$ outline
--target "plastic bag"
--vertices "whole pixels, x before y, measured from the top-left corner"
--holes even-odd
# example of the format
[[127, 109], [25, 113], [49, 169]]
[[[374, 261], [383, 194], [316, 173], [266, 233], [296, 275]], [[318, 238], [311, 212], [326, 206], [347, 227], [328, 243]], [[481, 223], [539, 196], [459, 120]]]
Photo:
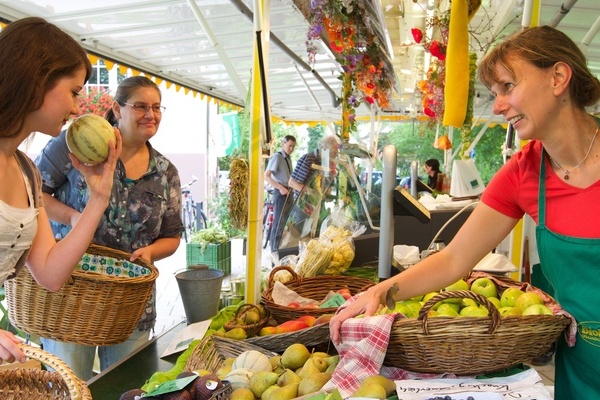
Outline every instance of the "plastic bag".
[[332, 258], [329, 264], [322, 273], [329, 275], [339, 275], [346, 271], [350, 266], [355, 256], [355, 247], [353, 238], [358, 236], [365, 232], [366, 227], [350, 219], [344, 214], [343, 209], [338, 209], [329, 216], [327, 222], [327, 227], [321, 230], [320, 240], [329, 244], [333, 250]]
[[329, 265], [331, 261], [333, 253], [333, 249], [328, 240], [323, 240], [319, 239], [311, 239], [307, 242], [306, 247], [300, 250], [299, 255], [298, 262], [295, 269], [297, 274], [301, 277], [314, 277], [322, 274]]

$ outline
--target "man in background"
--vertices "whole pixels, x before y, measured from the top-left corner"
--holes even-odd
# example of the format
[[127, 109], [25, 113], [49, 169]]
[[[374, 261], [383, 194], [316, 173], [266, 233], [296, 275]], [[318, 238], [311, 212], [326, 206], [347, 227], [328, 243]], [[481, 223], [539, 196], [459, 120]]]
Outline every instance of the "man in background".
[[286, 198], [288, 197], [289, 189], [288, 183], [293, 169], [290, 156], [296, 145], [296, 140], [294, 136], [290, 135], [286, 135], [281, 142], [281, 150], [277, 152], [270, 158], [264, 174], [264, 180], [272, 186], [273, 190], [274, 219], [269, 240], [271, 244], [271, 251], [277, 250], [280, 240], [285, 220], [282, 216], [286, 216], [292, 204], [291, 198], [287, 203]]

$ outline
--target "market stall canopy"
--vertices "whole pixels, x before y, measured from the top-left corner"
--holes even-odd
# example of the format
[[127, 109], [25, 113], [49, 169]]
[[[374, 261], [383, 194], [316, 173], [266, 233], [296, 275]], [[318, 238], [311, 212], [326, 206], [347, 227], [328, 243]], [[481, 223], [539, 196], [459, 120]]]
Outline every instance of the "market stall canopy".
[[[243, 107], [245, 103], [250, 82], [254, 39], [253, 2], [245, 0], [105, 0], [101, 2], [88, 0], [1, 0], [0, 16], [8, 22], [27, 16], [41, 16], [56, 24], [75, 37], [91, 53], [143, 72], [190, 90]], [[339, 121], [341, 89], [339, 60], [326, 41], [319, 43], [314, 65], [308, 65], [306, 41], [310, 24], [306, 17], [307, 0], [270, 0], [270, 25], [271, 37], [267, 61], [269, 98], [272, 116], [289, 121]], [[448, 0], [359, 0], [358, 4], [365, 10], [364, 21], [381, 42], [381, 55], [389, 61], [389, 73], [386, 77], [393, 86], [389, 109], [382, 114], [410, 118], [422, 115], [420, 94], [416, 88], [418, 81], [423, 79], [427, 60], [422, 47], [412, 43], [411, 28], [418, 27], [425, 29], [427, 17], [436, 10], [448, 8]], [[584, 47], [593, 71], [600, 75], [600, 40], [594, 37], [599, 24], [600, 4], [597, 0], [544, 0], [541, 4], [539, 23], [544, 24], [563, 17], [556, 25]], [[521, 28], [522, 15], [532, 1], [521, 0], [483, 1], [470, 25], [472, 49], [482, 54], [493, 40]], [[478, 86], [475, 101], [475, 116], [485, 111], [490, 104], [488, 90]], [[357, 111], [357, 116], [368, 117], [372, 110], [363, 103]]]

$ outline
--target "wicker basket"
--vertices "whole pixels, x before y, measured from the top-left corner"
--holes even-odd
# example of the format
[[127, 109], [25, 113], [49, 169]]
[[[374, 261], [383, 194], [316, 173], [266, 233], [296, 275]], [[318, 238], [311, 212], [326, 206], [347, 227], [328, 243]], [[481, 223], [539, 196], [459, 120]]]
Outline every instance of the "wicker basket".
[[128, 338], [138, 324], [146, 305], [152, 294], [155, 281], [158, 276], [158, 270], [150, 263], [140, 258], [133, 263], [129, 261], [130, 253], [92, 244], [72, 274], [71, 281], [66, 283], [59, 292], [50, 292], [39, 285], [26, 268], [22, 269], [16, 278], [5, 281], [9, 318], [12, 324], [25, 332], [60, 341], [96, 346], [121, 343]]
[[352, 276], [330, 275], [324, 275], [313, 277], [303, 278], [297, 275], [293, 268], [286, 266], [277, 266], [270, 272], [268, 283], [268, 287], [263, 293], [261, 301], [270, 312], [272, 317], [280, 324], [286, 321], [296, 319], [304, 315], [311, 315], [317, 317], [326, 314], [332, 314], [336, 312], [337, 307], [320, 308], [299, 308], [283, 306], [275, 303], [273, 300], [272, 295], [275, 274], [281, 270], [286, 270], [292, 274], [293, 279], [283, 284], [288, 288], [294, 291], [303, 297], [321, 301], [330, 291], [336, 291], [342, 288], [348, 288], [353, 296], [375, 284], [372, 280]]
[[254, 310], [260, 315], [260, 309], [256, 305], [250, 304], [243, 304], [239, 306], [233, 319], [224, 324], [224, 329], [227, 331], [237, 328], [242, 328], [246, 333], [248, 338], [256, 335], [259, 333], [260, 329], [267, 325], [269, 318], [270, 313], [266, 309], [267, 313], [266, 318], [262, 318], [258, 323], [246, 325], [237, 323], [238, 318], [244, 318], [245, 313]]
[[92, 396], [85, 382], [76, 377], [70, 369], [63, 361], [51, 354], [41, 349], [24, 344], [19, 344], [21, 349], [28, 358], [36, 360], [53, 369], [53, 372], [39, 369], [27, 369], [19, 368], [0, 371], [0, 398], [14, 400], [91, 400]]
[[227, 358], [234, 358], [248, 350], [256, 350], [270, 357], [277, 355], [277, 354], [268, 350], [241, 340], [232, 339], [212, 335], [204, 337], [201, 342], [197, 344], [187, 361], [183, 371], [189, 371], [205, 369], [214, 373], [219, 369], [223, 361]]
[[[392, 367], [397, 367], [416, 372], [429, 373], [450, 373], [458, 375], [476, 375], [500, 371], [531, 360], [534, 357], [548, 350], [570, 322], [569, 318], [559, 315], [509, 316], [501, 317], [496, 307], [486, 298], [472, 291], [461, 290], [457, 291], [442, 292], [432, 298], [423, 305], [418, 319], [398, 319], [393, 323], [387, 352], [383, 364]], [[449, 298], [470, 298], [486, 306], [492, 315], [486, 317], [438, 317], [429, 319], [427, 313], [436, 303]]]
[[309, 349], [314, 348], [319, 351], [326, 350], [326, 352], [335, 351], [335, 347], [330, 342], [329, 324], [327, 323], [292, 332], [271, 335], [261, 336], [245, 339], [244, 342], [252, 344], [273, 352], [281, 353], [291, 345], [295, 343], [302, 343]]

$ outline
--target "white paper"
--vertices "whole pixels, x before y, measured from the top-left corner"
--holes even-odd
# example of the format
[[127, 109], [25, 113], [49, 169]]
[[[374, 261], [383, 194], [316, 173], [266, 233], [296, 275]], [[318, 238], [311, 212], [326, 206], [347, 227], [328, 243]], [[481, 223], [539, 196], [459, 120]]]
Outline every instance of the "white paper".
[[434, 379], [412, 380], [399, 380], [395, 381], [399, 400], [424, 400], [432, 397], [449, 395], [454, 399], [460, 399], [471, 396], [476, 400], [506, 400], [510, 399], [531, 400], [552, 400], [551, 395], [543, 384], [542, 379], [533, 368], [510, 376], [486, 379], [475, 379], [471, 378], [459, 379]]
[[491, 273], [504, 273], [517, 272], [518, 268], [505, 256], [501, 254], [495, 253], [489, 253], [472, 269], [476, 271], [481, 271]]
[[203, 338], [211, 323], [211, 319], [191, 324], [178, 333], [176, 335], [161, 356], [161, 358], [187, 349], [193, 340], [198, 340]]

